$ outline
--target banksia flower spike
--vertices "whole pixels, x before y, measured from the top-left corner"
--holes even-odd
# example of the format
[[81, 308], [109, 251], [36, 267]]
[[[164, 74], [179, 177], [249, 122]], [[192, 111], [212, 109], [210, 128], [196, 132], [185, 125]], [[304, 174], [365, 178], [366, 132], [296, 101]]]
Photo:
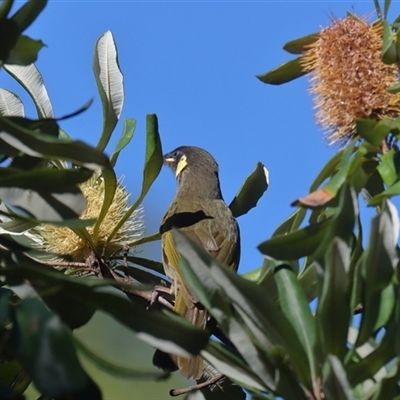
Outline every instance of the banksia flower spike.
[[301, 59], [303, 71], [311, 72], [310, 91], [314, 96], [317, 123], [326, 131], [326, 138], [330, 144], [336, 143], [343, 145], [355, 136], [355, 120], [359, 118], [370, 118], [378, 120], [387, 117], [397, 117], [400, 113], [400, 93], [390, 94], [385, 90], [398, 82], [399, 68], [395, 65], [385, 65], [381, 59], [383, 34], [383, 25], [381, 21], [370, 24], [364, 20], [351, 15], [343, 19], [334, 20], [330, 26], [321, 30], [318, 40], [308, 47]]
[[[120, 251], [125, 245], [143, 236], [143, 222], [141, 209], [137, 209], [108, 242], [108, 240], [116, 225], [126, 213], [129, 208], [129, 195], [119, 180], [118, 182], [115, 195], [106, 215], [102, 221], [96, 238], [94, 238], [94, 228], [90, 227], [86, 228], [89, 234], [93, 239], [96, 246], [95, 253], [101, 256], [106, 260], [115, 253]], [[70, 256], [74, 262], [84, 262], [92, 256], [94, 252], [89, 244], [70, 229], [66, 227], [60, 227], [44, 224], [35, 229], [36, 233], [42, 240], [42, 248], [51, 253]], [[94, 173], [92, 178], [80, 185], [86, 201], [86, 208], [81, 218], [86, 219], [97, 218], [103, 205], [105, 191], [104, 182], [99, 173]]]

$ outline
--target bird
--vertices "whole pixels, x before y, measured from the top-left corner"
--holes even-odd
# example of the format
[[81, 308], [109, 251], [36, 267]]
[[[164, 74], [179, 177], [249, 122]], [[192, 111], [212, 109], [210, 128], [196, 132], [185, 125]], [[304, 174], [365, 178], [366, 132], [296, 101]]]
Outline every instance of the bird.
[[[173, 200], [162, 219], [160, 228], [162, 248], [162, 261], [166, 275], [171, 281], [171, 292], [175, 296], [174, 311], [183, 316], [196, 326], [205, 329], [209, 317], [207, 312], [192, 294], [182, 278], [179, 268], [179, 260], [181, 256], [175, 247], [171, 228], [177, 228], [192, 240], [208, 252], [214, 258], [234, 271], [238, 268], [240, 256], [240, 234], [238, 224], [227, 204], [224, 201], [221, 191], [219, 177], [219, 167], [213, 156], [204, 149], [193, 146], [181, 146], [163, 156], [163, 163], [171, 169], [175, 176], [177, 183], [177, 190]], [[171, 360], [186, 378], [198, 379], [202, 377], [205, 367], [204, 361], [200, 356], [188, 358], [170, 355]]]

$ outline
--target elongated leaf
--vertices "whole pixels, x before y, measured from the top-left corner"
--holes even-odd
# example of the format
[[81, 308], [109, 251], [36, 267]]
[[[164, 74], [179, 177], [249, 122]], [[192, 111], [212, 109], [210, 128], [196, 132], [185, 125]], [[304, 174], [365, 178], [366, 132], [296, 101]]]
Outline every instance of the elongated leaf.
[[285, 235], [276, 236], [260, 244], [257, 248], [262, 254], [281, 260], [293, 260], [313, 254], [320, 244], [330, 224], [330, 220], [329, 219], [319, 223], [310, 225], [305, 228], [296, 231]]
[[381, 163], [376, 167], [379, 173], [386, 185], [390, 186], [394, 184], [400, 177], [400, 153], [393, 148], [386, 153], [381, 156]]
[[168, 377], [168, 373], [162, 372], [149, 371], [131, 368], [122, 366], [115, 363], [113, 361], [107, 360], [102, 356], [91, 349], [74, 335], [74, 343], [80, 352], [99, 369], [104, 371], [109, 374], [114, 375], [120, 378], [122, 377], [132, 379], [144, 379], [159, 380], [164, 379]]
[[93, 310], [102, 310], [135, 332], [140, 339], [166, 352], [184, 356], [197, 355], [205, 346], [208, 341], [208, 333], [190, 324], [183, 318], [167, 310], [161, 311], [154, 307], [148, 308], [137, 297], [133, 296], [129, 300], [118, 293], [102, 291], [100, 287], [110, 283], [97, 279], [82, 279], [70, 277], [48, 269], [44, 269], [42, 265], [38, 264], [19, 253], [15, 255], [15, 262], [19, 267], [6, 270], [5, 275], [10, 278], [19, 276], [22, 269], [24, 278], [32, 282], [38, 282], [42, 287], [46, 284], [49, 290], [64, 296], [67, 305], [70, 297]]
[[[264, 352], [271, 350], [278, 346], [282, 346], [288, 354], [301, 380], [310, 387], [310, 381], [305, 361], [305, 356], [293, 329], [277, 306], [274, 298], [270, 299], [261, 287], [241, 277], [227, 268], [219, 265], [208, 253], [193, 243], [177, 230], [173, 230], [174, 241], [179, 253], [184, 257], [180, 261], [181, 273], [185, 282], [202, 305], [206, 307], [239, 350], [243, 344], [235, 343], [241, 336], [245, 341], [246, 333], [239, 334], [240, 326], [244, 323]], [[268, 370], [268, 361], [259, 355], [257, 348], [252, 347], [251, 343], [247, 342], [246, 348], [249, 354], [242, 353], [243, 357], [250, 363], [257, 363], [257, 373], [262, 378], [263, 365]], [[231, 310], [231, 303], [240, 317], [241, 323], [237, 324]], [[269, 379], [267, 384], [271, 385], [271, 376], [263, 379]], [[233, 328], [238, 336], [233, 335]], [[285, 378], [290, 379], [289, 375]], [[272, 373], [263, 371], [268, 374]]]
[[128, 244], [129, 247], [137, 246], [142, 244], [151, 242], [156, 241], [161, 239], [161, 235], [158, 231], [157, 233], [144, 237]]
[[103, 108], [103, 131], [97, 147], [98, 150], [104, 151], [121, 114], [124, 100], [123, 81], [123, 77], [118, 64], [118, 58], [116, 46], [111, 32], [109, 30], [97, 40], [95, 47], [95, 51], [93, 63], [93, 68]]
[[389, 8], [390, 8], [391, 0], [385, 0], [384, 3], [384, 11], [383, 15], [384, 19], [387, 19]]
[[24, 107], [22, 102], [19, 97], [12, 92], [6, 89], [0, 89], [0, 114], [4, 116], [17, 116], [24, 117], [25, 113], [24, 112]]
[[289, 82], [302, 76], [308, 73], [303, 70], [300, 61], [301, 57], [295, 59], [285, 63], [274, 69], [264, 74], [260, 74], [256, 76], [258, 79], [264, 83], [278, 85]]
[[306, 298], [296, 277], [293, 272], [288, 266], [283, 265], [275, 268], [275, 274], [276, 282], [278, 287], [280, 303], [283, 312], [297, 334], [298, 338], [302, 345], [303, 349], [306, 354], [313, 383], [315, 384], [320, 375], [318, 355], [320, 350], [319, 346], [316, 323], [312, 315]]
[[391, 119], [387, 118], [380, 121], [369, 119], [356, 119], [356, 128], [357, 134], [366, 140], [371, 144], [375, 146], [379, 146], [388, 134], [388, 133], [393, 132], [397, 134], [400, 128], [400, 119]]
[[[399, 261], [396, 249], [398, 234], [398, 216], [394, 214], [390, 214], [390, 210], [394, 211], [394, 208], [390, 209], [386, 208], [382, 213], [373, 219], [371, 227], [370, 239], [362, 263], [362, 274], [365, 280], [366, 289], [365, 296], [363, 301], [365, 310], [362, 315], [361, 327], [357, 341], [357, 346], [361, 345], [367, 341], [371, 335], [375, 327], [378, 318], [381, 298], [381, 292], [390, 282]], [[394, 224], [392, 218], [397, 221]]]
[[124, 120], [124, 126], [122, 134], [119, 140], [113, 153], [110, 158], [110, 163], [114, 168], [121, 151], [122, 150], [128, 145], [132, 138], [136, 127], [136, 122], [134, 119], [128, 118]]
[[339, 169], [327, 183], [322, 188], [315, 191], [304, 197], [294, 201], [291, 205], [296, 206], [304, 206], [312, 208], [323, 206], [335, 197], [350, 174], [360, 166], [362, 162], [364, 154], [360, 151], [356, 152], [354, 158], [352, 155], [354, 150], [355, 140], [350, 144], [348, 145], [342, 156]]
[[0, 198], [14, 207], [20, 208], [30, 215], [39, 220], [50, 222], [76, 218], [85, 210], [85, 200], [80, 190], [76, 187], [66, 187], [61, 191], [52, 192], [48, 190], [29, 190], [16, 187], [5, 188], [0, 188]]
[[393, 35], [391, 26], [385, 19], [383, 22], [384, 31], [383, 32], [383, 42], [381, 60], [386, 64], [392, 64], [396, 62], [397, 60], [397, 56], [396, 45], [394, 41], [394, 35]]
[[38, 190], [48, 190], [51, 188], [62, 193], [62, 189], [64, 188], [68, 189], [69, 186], [73, 186], [88, 180], [92, 174], [89, 170], [75, 168], [75, 169], [64, 170], [48, 169], [38, 169], [31, 171], [23, 171], [9, 167], [0, 169], [0, 187], [15, 187]]
[[137, 208], [141, 203], [146, 195], [152, 184], [158, 175], [163, 164], [163, 159], [161, 143], [158, 128], [158, 122], [156, 114], [149, 114], [147, 117], [146, 146], [145, 164], [144, 165], [142, 189], [138, 199], [135, 202], [129, 209], [124, 216], [115, 227], [108, 239], [109, 241]]
[[381, 204], [384, 200], [400, 194], [400, 181], [398, 181], [395, 183], [390, 187], [384, 191], [378, 194], [373, 197], [368, 201], [368, 205], [373, 206], [377, 206]]
[[42, 76], [34, 64], [32, 64], [27, 66], [5, 65], [4, 68], [12, 77], [18, 81], [31, 97], [36, 107], [39, 118], [54, 118], [54, 114], [52, 105], [46, 89], [44, 83]]
[[0, 117], [0, 144], [6, 148], [11, 147], [28, 155], [34, 157], [41, 157], [51, 159], [55, 158], [72, 161], [74, 164], [81, 165], [92, 170], [100, 169], [109, 166], [109, 160], [105, 155], [80, 141], [63, 141], [44, 134], [33, 134], [28, 130], [14, 123], [10, 117]]
[[106, 216], [113, 201], [114, 197], [117, 187], [117, 179], [114, 170], [111, 168], [107, 168], [103, 170], [101, 178], [104, 179], [104, 197], [101, 209], [94, 228], [93, 235], [93, 240], [96, 242], [101, 225], [105, 217]]
[[[70, 332], [64, 327], [60, 319], [49, 311], [39, 299], [25, 299], [16, 308], [16, 324], [14, 328], [18, 336], [18, 342], [17, 353], [30, 373], [36, 386], [41, 392], [53, 397], [57, 397], [67, 392], [77, 392], [84, 389], [88, 382], [88, 377], [80, 364], [74, 348]], [[56, 364], [60, 368], [53, 368]]]
[[11, 50], [5, 62], [10, 65], [20, 65], [24, 66], [29, 65], [36, 61], [38, 57], [38, 52], [46, 45], [40, 40], [34, 40], [24, 35], [20, 35], [17, 40], [15, 46]]
[[248, 211], [256, 206], [258, 201], [262, 196], [264, 192], [268, 189], [269, 181], [269, 172], [262, 163], [258, 162], [256, 167], [252, 174], [248, 176], [246, 180], [240, 189], [238, 193], [232, 201], [229, 206], [233, 214], [236, 218], [247, 213]]
[[350, 249], [348, 244], [339, 238], [335, 238], [325, 256], [325, 263], [323, 277], [323, 283], [321, 296], [319, 299], [316, 315], [322, 344], [324, 353], [336, 356], [339, 360], [343, 360], [347, 350], [347, 340], [348, 328], [351, 320], [350, 297], [347, 292], [349, 283], [348, 273], [350, 261]]
[[308, 46], [315, 42], [319, 39], [319, 33], [313, 33], [298, 39], [293, 40], [286, 43], [283, 47], [284, 50], [292, 54], [301, 54], [306, 50]]
[[239, 383], [244, 387], [256, 389], [262, 391], [266, 391], [267, 387], [245, 362], [233, 352], [228, 350], [222, 343], [218, 343], [214, 341], [210, 341], [206, 348], [201, 352], [202, 356], [206, 359], [220, 371], [227, 376]]
[[11, 9], [13, 4], [13, 0], [3, 0], [0, 6], [0, 18], [2, 19], [6, 19]]
[[328, 355], [324, 368], [324, 387], [327, 398], [336, 399], [351, 400], [355, 399], [352, 389], [347, 379], [346, 372], [340, 360], [336, 356], [332, 355]]
[[292, 232], [297, 229], [301, 224], [302, 223], [307, 210], [304, 208], [299, 208], [287, 219], [276, 229], [272, 235], [272, 237], [283, 235]]
[[23, 32], [26, 28], [30, 26], [47, 4], [47, 0], [28, 0], [10, 19], [16, 22], [19, 28], [20, 32]]

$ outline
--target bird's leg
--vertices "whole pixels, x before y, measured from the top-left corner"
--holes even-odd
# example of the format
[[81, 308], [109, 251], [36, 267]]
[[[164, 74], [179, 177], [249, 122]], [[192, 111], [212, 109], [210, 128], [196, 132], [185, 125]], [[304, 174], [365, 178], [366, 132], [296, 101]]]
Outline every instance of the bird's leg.
[[149, 308], [158, 302], [159, 297], [161, 297], [161, 293], [165, 293], [169, 295], [172, 295], [174, 291], [173, 287], [172, 286], [168, 288], [168, 287], [163, 286], [159, 285], [156, 285], [153, 289], [151, 298], [150, 303], [148, 308]]
[[219, 374], [214, 377], [206, 381], [196, 385], [190, 386], [186, 388], [180, 389], [172, 389], [170, 392], [170, 396], [174, 397], [177, 396], [188, 393], [193, 391], [202, 389], [204, 388], [215, 384], [225, 376], [223, 374]]

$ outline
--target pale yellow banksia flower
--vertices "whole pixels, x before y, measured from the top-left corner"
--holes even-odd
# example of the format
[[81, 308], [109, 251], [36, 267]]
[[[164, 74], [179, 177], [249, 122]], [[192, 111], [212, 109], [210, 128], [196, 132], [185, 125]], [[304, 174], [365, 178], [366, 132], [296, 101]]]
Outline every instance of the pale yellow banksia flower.
[[[97, 238], [94, 238], [94, 227], [86, 227], [87, 231], [95, 242], [96, 246], [96, 252], [106, 260], [113, 254], [120, 251], [124, 245], [139, 239], [143, 236], [143, 221], [141, 209], [137, 209], [123, 225], [107, 244], [107, 241], [117, 224], [125, 214], [129, 208], [129, 195], [119, 180], [118, 182], [115, 195], [112, 203], [100, 226]], [[70, 256], [75, 262], [84, 262], [93, 255], [93, 251], [89, 244], [77, 235], [70, 228], [44, 224], [35, 229], [36, 233], [42, 238], [42, 248], [51, 253]], [[99, 173], [94, 173], [93, 177], [79, 186], [82, 191], [86, 201], [86, 208], [84, 212], [81, 216], [82, 219], [89, 219], [98, 217], [103, 204], [105, 191], [104, 182]]]
[[400, 113], [400, 93], [390, 94], [385, 90], [397, 83], [399, 70], [396, 65], [386, 65], [381, 60], [383, 36], [383, 26], [381, 22], [370, 24], [364, 19], [349, 16], [343, 19], [335, 19], [330, 26], [322, 29], [318, 40], [310, 45], [302, 57], [301, 62], [304, 70], [311, 72], [310, 85], [310, 91], [314, 96], [314, 103], [317, 123], [326, 131], [326, 138], [330, 144], [338, 143], [342, 145], [355, 136], [355, 120], [359, 118], [371, 118], [379, 120], [385, 117], [397, 117]]

